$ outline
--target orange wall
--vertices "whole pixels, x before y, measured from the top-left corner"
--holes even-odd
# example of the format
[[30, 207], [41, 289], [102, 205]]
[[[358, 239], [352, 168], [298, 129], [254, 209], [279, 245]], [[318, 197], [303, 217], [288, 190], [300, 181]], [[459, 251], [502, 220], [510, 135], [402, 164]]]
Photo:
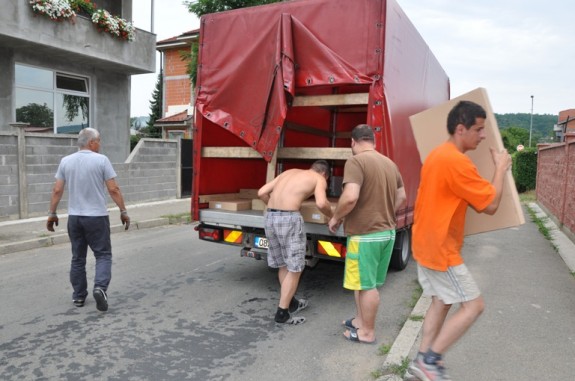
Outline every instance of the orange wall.
[[186, 105], [191, 103], [191, 82], [186, 72], [187, 68], [187, 61], [182, 60], [180, 53], [181, 49], [180, 48], [170, 51], [164, 51], [164, 108], [163, 112], [165, 116], [169, 106], [178, 105]]
[[165, 51], [164, 56], [164, 72], [166, 76], [186, 75], [187, 64], [187, 60], [185, 61], [181, 59], [180, 51], [183, 50], [179, 48], [169, 51]]
[[189, 79], [173, 79], [165, 78], [164, 87], [165, 106], [164, 108], [167, 112], [168, 106], [177, 105], [183, 105], [190, 104], [191, 100], [191, 84]]

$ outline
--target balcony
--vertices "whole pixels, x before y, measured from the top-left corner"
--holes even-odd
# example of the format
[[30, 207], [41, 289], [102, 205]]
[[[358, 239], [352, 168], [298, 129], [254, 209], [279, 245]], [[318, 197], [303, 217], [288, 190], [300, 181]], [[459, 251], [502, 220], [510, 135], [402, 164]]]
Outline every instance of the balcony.
[[9, 49], [30, 51], [53, 58], [61, 57], [69, 62], [80, 65], [87, 65], [100, 69], [108, 70], [131, 75], [136, 74], [151, 73], [155, 71], [155, 49], [156, 35], [145, 31], [136, 30], [134, 41], [127, 41], [116, 38], [105, 32], [99, 32], [92, 22], [87, 17], [77, 16], [74, 23], [68, 21], [56, 22], [44, 16], [35, 14], [26, 0], [14, 0], [3, 4], [3, 10], [0, 14], [0, 47]]

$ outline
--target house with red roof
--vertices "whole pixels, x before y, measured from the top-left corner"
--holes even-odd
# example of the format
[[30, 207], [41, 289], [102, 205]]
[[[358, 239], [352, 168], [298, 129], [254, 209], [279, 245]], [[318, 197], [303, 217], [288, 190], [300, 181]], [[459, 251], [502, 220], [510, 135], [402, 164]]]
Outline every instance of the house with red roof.
[[161, 54], [162, 81], [163, 107], [162, 113], [163, 117], [155, 122], [155, 126], [162, 127], [162, 138], [176, 138], [193, 139], [194, 109], [194, 91], [192, 82], [188, 73], [188, 69], [192, 47], [199, 40], [199, 29], [195, 29], [173, 37], [157, 42], [156, 48]]

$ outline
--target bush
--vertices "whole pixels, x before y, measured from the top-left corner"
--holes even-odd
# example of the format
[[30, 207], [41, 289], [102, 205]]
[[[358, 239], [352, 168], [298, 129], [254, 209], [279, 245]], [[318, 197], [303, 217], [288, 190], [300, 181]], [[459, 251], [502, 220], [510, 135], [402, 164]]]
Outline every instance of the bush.
[[537, 163], [537, 148], [527, 148], [527, 149], [514, 153], [512, 160], [512, 172], [518, 193], [522, 193], [526, 191], [535, 189], [536, 185]]

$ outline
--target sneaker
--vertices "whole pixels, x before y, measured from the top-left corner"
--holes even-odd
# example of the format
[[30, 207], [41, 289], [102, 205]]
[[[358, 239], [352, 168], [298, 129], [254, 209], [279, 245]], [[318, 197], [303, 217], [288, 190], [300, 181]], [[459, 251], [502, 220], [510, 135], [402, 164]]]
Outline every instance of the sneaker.
[[108, 309], [108, 305], [107, 296], [105, 291], [99, 288], [95, 288], [93, 291], [93, 295], [95, 300], [96, 300], [97, 305], [97, 309], [100, 311], [107, 311]]
[[409, 373], [417, 378], [422, 381], [450, 381], [452, 380], [447, 374], [445, 369], [446, 368], [439, 364], [426, 364], [423, 360], [423, 356], [417, 356], [412, 362], [409, 367]]
[[73, 304], [77, 307], [83, 307], [85, 302], [85, 299], [83, 298], [75, 299], [73, 300]]

